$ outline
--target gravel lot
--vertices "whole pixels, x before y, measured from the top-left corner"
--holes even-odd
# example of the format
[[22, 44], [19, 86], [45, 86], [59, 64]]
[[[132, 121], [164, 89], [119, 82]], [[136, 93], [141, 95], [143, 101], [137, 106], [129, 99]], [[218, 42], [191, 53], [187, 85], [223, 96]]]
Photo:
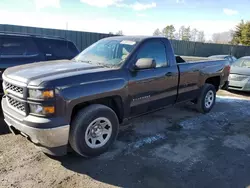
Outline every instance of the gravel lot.
[[126, 130], [121, 131], [118, 140], [110, 151], [99, 157], [92, 159], [84, 159], [73, 154], [67, 156], [54, 158], [49, 157], [39, 151], [30, 143], [20, 136], [14, 136], [6, 132], [6, 126], [1, 117], [0, 154], [0, 187], [21, 187], [25, 188], [34, 187], [103, 187], [154, 187], [158, 188], [165, 187], [221, 187], [247, 187], [250, 183], [250, 95], [239, 93], [234, 94], [220, 90], [217, 103], [212, 112], [206, 115], [200, 114], [194, 110], [193, 105], [187, 104], [182, 104], [133, 120]]

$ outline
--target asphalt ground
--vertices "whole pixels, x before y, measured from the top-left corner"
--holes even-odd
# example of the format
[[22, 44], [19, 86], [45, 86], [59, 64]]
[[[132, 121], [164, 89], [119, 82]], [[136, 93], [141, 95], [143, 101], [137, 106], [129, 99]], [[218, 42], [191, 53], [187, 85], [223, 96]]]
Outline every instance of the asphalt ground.
[[209, 113], [205, 115], [196, 112], [194, 106], [190, 103], [181, 104], [132, 120], [125, 130], [121, 131], [115, 144], [108, 152], [98, 157], [90, 159], [86, 159], [73, 154], [62, 157], [50, 157], [42, 153], [31, 143], [20, 136], [15, 136], [9, 133], [7, 127], [1, 117], [0, 122], [0, 187], [21, 187], [26, 188], [33, 187], [37, 188], [42, 187], [61, 187], [65, 188], [80, 187], [144, 187], [166, 188], [177, 187], [208, 187], [229, 188], [245, 187], [250, 186], [250, 95], [246, 93], [232, 93], [224, 91], [219, 91], [216, 104], [213, 110]]

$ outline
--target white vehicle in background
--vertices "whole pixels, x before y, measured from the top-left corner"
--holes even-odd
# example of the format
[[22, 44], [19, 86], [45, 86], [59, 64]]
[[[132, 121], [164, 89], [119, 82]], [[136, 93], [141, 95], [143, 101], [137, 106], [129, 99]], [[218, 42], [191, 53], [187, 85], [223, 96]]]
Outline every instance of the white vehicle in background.
[[235, 90], [246, 91], [250, 91], [250, 56], [247, 56], [243, 57], [234, 62], [231, 66], [231, 70], [229, 78], [229, 85], [228, 89]]
[[231, 65], [233, 63], [237, 60], [237, 58], [231, 55], [212, 55], [214, 56], [210, 56], [207, 58], [218, 59], [224, 59], [229, 61]]

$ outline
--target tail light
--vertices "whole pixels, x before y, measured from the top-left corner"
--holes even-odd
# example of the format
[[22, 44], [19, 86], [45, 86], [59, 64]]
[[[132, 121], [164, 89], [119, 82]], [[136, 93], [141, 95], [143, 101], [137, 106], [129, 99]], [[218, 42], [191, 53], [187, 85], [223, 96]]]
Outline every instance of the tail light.
[[229, 65], [228, 64], [225, 68], [230, 75], [231, 66]]

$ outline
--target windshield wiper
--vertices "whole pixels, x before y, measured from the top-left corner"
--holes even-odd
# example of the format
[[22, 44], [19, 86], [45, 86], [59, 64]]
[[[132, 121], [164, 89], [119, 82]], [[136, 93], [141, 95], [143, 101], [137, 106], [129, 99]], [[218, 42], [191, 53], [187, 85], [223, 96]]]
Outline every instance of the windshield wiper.
[[106, 67], [110, 67], [109, 66], [103, 63], [95, 61], [85, 60], [78, 60], [78, 62], [88, 63], [88, 64], [100, 66]]
[[90, 64], [91, 61], [85, 60], [77, 60], [77, 62], [81, 62]]
[[88, 60], [77, 60], [77, 62], [81, 62], [86, 63], [93, 65], [105, 67], [112, 68], [113, 67], [117, 67], [114, 65], [110, 65], [100, 62]]
[[106, 67], [110, 67], [108, 65], [100, 62], [96, 62], [94, 61], [93, 65], [101, 66]]

